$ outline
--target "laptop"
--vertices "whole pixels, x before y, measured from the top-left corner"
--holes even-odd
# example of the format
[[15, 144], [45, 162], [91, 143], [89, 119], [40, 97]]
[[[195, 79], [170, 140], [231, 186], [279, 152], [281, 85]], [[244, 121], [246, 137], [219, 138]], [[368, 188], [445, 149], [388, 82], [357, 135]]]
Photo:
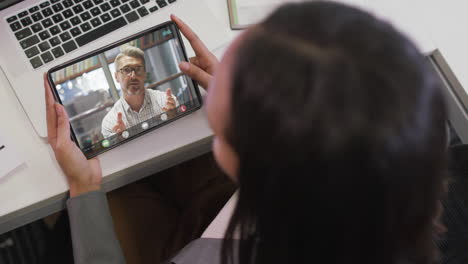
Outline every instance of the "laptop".
[[[0, 34], [2, 38], [2, 47], [0, 51], [0, 69], [8, 80], [17, 97], [25, 111], [35, 130], [40, 137], [47, 137], [43, 81], [43, 73], [55, 66], [148, 28], [169, 20], [170, 14], [174, 14], [181, 18], [194, 29], [207, 46], [212, 50], [223, 45], [227, 39], [227, 29], [220, 26], [210, 9], [204, 1], [184, 0], [0, 0]], [[194, 54], [189, 44], [185, 43], [189, 57]]]

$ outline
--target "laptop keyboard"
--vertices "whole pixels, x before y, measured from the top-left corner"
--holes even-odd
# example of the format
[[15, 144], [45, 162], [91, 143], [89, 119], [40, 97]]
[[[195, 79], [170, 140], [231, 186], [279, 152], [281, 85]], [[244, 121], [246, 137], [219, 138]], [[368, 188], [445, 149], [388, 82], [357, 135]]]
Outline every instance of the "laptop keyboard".
[[33, 68], [37, 68], [115, 30], [127, 25], [176, 1], [177, 0], [49, 0], [32, 7], [6, 19], [15, 35], [21, 47], [24, 51]]

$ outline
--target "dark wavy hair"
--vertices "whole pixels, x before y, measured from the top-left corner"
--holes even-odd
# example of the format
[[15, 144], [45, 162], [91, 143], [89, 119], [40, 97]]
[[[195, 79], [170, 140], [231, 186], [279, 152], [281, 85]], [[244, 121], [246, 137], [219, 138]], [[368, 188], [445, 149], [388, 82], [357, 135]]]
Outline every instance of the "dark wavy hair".
[[[282, 6], [262, 23], [250, 29], [237, 52], [232, 79], [232, 109], [226, 136], [240, 158], [238, 167], [239, 198], [227, 231], [222, 253], [224, 263], [238, 262], [243, 264], [306, 263], [332, 263], [387, 264], [404, 263], [425, 264], [432, 263], [436, 249], [432, 241], [433, 223], [446, 169], [446, 109], [439, 81], [426, 62], [425, 58], [410, 40], [389, 24], [353, 7], [331, 2], [308, 2]], [[238, 243], [230, 240], [239, 236]]]

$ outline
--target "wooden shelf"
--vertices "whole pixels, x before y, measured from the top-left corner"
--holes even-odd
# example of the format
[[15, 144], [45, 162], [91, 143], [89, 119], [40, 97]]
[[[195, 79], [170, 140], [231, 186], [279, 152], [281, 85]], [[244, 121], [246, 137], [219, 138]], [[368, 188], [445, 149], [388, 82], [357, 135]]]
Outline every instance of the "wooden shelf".
[[[135, 41], [140, 40], [140, 42], [139, 48], [143, 50], [143, 51], [170, 40], [174, 38], [174, 34], [170, 34], [164, 38], [156, 41], [150, 42], [148, 44], [144, 44], [144, 41], [141, 40], [143, 38], [137, 39], [133, 40]], [[97, 69], [101, 67], [100, 63], [96, 65], [91, 67], [90, 67], [85, 70], [78, 72], [59, 80], [55, 81], [55, 85], [61, 84], [65, 82], [76, 78], [84, 74], [92, 71]], [[107, 63], [110, 64], [114, 62], [115, 60], [115, 56], [114, 58], [108, 59], [107, 58]]]

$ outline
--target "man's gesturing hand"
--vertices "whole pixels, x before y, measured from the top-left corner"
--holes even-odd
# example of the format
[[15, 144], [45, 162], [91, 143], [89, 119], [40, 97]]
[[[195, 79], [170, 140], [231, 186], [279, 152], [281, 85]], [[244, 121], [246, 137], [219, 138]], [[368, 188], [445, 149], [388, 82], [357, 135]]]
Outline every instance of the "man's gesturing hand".
[[120, 134], [127, 129], [122, 119], [122, 114], [120, 111], [117, 116], [117, 123], [112, 129], [115, 133]]
[[172, 110], [176, 108], [176, 102], [172, 95], [171, 89], [169, 87], [166, 91], [166, 97], [167, 95], [166, 103], [165, 107], [162, 108], [162, 110], [166, 112]]
[[171, 15], [171, 19], [176, 23], [182, 33], [187, 39], [190, 43], [196, 55], [195, 57], [190, 58], [190, 63], [186, 62], [179, 63], [179, 66], [182, 72], [186, 74], [190, 77], [198, 82], [203, 88], [207, 89], [212, 78], [215, 69], [219, 63], [219, 62], [215, 55], [209, 51], [205, 45], [193, 31], [180, 19], [174, 15]]
[[44, 75], [44, 82], [46, 102], [46, 111], [48, 134], [48, 140], [55, 154], [56, 159], [66, 176], [70, 187], [70, 197], [74, 197], [83, 193], [101, 189], [102, 173], [98, 158], [87, 160], [81, 151], [77, 146], [70, 138], [70, 128], [68, 116], [63, 106], [55, 102], [46, 75]]

